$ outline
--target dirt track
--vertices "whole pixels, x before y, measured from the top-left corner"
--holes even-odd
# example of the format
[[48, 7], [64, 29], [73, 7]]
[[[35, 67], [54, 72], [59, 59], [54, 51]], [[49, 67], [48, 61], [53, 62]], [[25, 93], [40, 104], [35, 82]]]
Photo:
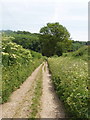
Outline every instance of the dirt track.
[[50, 76], [48, 68], [47, 63], [44, 64], [43, 75], [43, 91], [42, 100], [41, 98], [42, 104], [41, 109], [42, 109], [40, 114], [41, 118], [65, 118], [65, 113], [64, 108], [62, 104], [58, 98], [54, 90], [54, 87], [52, 83], [51, 76]]
[[[0, 105], [0, 113], [2, 110], [2, 118], [29, 118], [30, 116], [30, 112], [31, 112], [30, 108], [32, 101], [33, 94], [36, 81], [36, 78], [39, 71], [41, 67], [41, 64], [32, 74], [21, 86], [19, 89], [14, 92], [13, 93], [10, 98], [10, 101], [2, 105]], [[43, 84], [42, 88], [43, 87], [41, 99], [40, 104], [41, 104], [41, 108], [38, 113], [40, 118], [65, 118], [65, 113], [64, 108], [62, 104], [58, 98], [54, 90], [54, 87], [50, 78], [50, 75], [48, 69], [47, 63], [44, 63], [44, 66], [42, 68], [43, 80]]]
[[2, 105], [0, 105], [0, 112], [2, 109], [2, 118], [27, 118], [29, 116], [30, 110], [31, 101], [33, 93], [33, 85], [34, 87], [36, 77], [41, 66], [41, 64], [32, 74], [21, 86], [19, 90], [18, 88], [15, 92], [14, 91], [10, 98], [10, 101]]

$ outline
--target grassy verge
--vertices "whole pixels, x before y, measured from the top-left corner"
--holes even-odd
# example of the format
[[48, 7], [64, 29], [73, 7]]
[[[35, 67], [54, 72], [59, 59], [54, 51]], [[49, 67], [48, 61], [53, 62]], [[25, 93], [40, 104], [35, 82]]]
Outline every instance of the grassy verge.
[[57, 93], [60, 98], [64, 101], [66, 109], [69, 113], [70, 116], [77, 118], [88, 118], [88, 103], [87, 105], [88, 95], [87, 83], [88, 77], [88, 66], [87, 62], [81, 59], [77, 59], [69, 57], [61, 57], [57, 58], [52, 58], [48, 59], [49, 66], [50, 72], [51, 70], [52, 77], [55, 87]]
[[27, 79], [27, 77], [31, 75], [31, 74], [35, 69], [37, 67], [41, 64], [42, 60], [38, 59], [40, 60], [34, 60], [33, 63], [34, 61], [33, 65], [30, 61], [28, 64], [24, 64], [20, 66], [20, 65], [7, 66], [9, 67], [5, 68], [7, 67], [3, 67], [2, 82], [2, 99], [1, 103], [2, 103], [6, 102], [9, 98], [9, 97], [13, 91], [14, 91], [18, 88], [19, 88], [22, 83]]
[[26, 79], [35, 69], [37, 67], [42, 63], [43, 59], [42, 55], [39, 53], [26, 49], [25, 50], [22, 46], [18, 45], [17, 44], [12, 42], [9, 37], [8, 37], [3, 38], [2, 47], [2, 62], [3, 66], [2, 71], [2, 90], [0, 92], [0, 96], [2, 96], [2, 101], [0, 101], [2, 103], [7, 102], [12, 92], [16, 90], [16, 89], [20, 87], [20, 86]]
[[40, 100], [42, 93], [42, 66], [37, 76], [36, 81], [36, 82], [35, 86], [36, 84], [35, 88], [33, 96], [34, 96], [32, 99], [32, 103], [30, 109], [31, 109], [30, 118], [36, 118], [39, 111], [40, 105]]

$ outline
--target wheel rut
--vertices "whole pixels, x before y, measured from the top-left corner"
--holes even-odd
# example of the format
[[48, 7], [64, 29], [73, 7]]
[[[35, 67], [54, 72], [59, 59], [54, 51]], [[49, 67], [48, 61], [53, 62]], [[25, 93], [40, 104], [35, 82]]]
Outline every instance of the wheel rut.
[[59, 99], [55, 92], [53, 84], [51, 78], [51, 74], [50, 76], [47, 62], [45, 62], [39, 66], [31, 75], [20, 87], [19, 89], [18, 89], [14, 92], [12, 94], [9, 101], [6, 103], [0, 105], [0, 112], [2, 116], [0, 117], [3, 118], [30, 118], [30, 113], [32, 112], [30, 108], [32, 104], [32, 100], [34, 96], [34, 93], [36, 84], [36, 80], [38, 76], [36, 75], [40, 75], [40, 69], [42, 69], [42, 94], [40, 98], [40, 106], [38, 107], [39, 111], [38, 109], [36, 117], [39, 118], [65, 118], [65, 116], [66, 116], [64, 107], [62, 103]]
[[62, 103], [59, 99], [58, 96], [57, 96], [55, 91], [54, 88], [51, 78], [51, 75], [49, 74], [48, 65], [47, 63], [44, 64], [43, 75], [43, 92], [41, 102], [42, 103], [41, 108], [42, 109], [40, 115], [41, 118], [65, 118], [66, 114], [65, 116], [65, 111], [64, 107]]

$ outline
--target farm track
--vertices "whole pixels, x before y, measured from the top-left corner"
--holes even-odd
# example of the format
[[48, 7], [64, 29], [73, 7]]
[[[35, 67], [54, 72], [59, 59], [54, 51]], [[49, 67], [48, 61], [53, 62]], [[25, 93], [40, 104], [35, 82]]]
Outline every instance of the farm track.
[[0, 111], [2, 111], [2, 118], [27, 118], [30, 112], [30, 108], [31, 102], [32, 97], [34, 88], [33, 89], [37, 75], [41, 67], [41, 64], [32, 74], [20, 87], [19, 89], [18, 89], [14, 92], [13, 93], [10, 98], [10, 101], [6, 103], [5, 103], [2, 105], [0, 105]]
[[0, 118], [29, 118], [30, 116], [30, 111], [31, 113], [30, 107], [32, 103], [32, 98], [33, 96], [36, 83], [36, 79], [38, 74], [40, 70], [41, 69], [42, 69], [42, 73], [43, 77], [42, 82], [42, 94], [40, 103], [40, 107], [38, 111], [38, 116], [36, 117], [43, 118], [65, 118], [65, 112], [64, 108], [62, 104], [58, 98], [54, 90], [54, 87], [51, 80], [49, 72], [47, 63], [44, 63], [44, 65], [40, 65], [32, 74], [21, 86], [21, 87], [14, 92], [13, 93], [11, 96], [9, 101], [8, 102], [1, 105], [0, 106], [0, 114], [2, 110], [2, 117]]
[[51, 75], [49, 73], [48, 67], [47, 63], [44, 64], [43, 75], [43, 92], [41, 100], [42, 105], [41, 103], [41, 110], [42, 108], [40, 115], [41, 118], [65, 118], [66, 114], [65, 113], [64, 107], [62, 103], [59, 99], [55, 92], [53, 84], [51, 79]]

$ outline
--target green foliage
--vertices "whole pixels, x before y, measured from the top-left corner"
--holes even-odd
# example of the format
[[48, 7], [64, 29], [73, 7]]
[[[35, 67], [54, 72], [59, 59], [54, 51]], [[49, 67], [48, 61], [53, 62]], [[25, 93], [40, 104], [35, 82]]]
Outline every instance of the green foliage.
[[90, 46], [83, 46], [77, 50], [73, 52], [64, 53], [63, 56], [65, 57], [69, 56], [70, 57], [77, 58], [81, 59], [80, 58], [84, 60], [88, 61], [88, 55], [89, 51], [88, 53], [89, 47]]
[[66, 109], [72, 117], [79, 118], [88, 118], [88, 102], [87, 104], [88, 98], [88, 91], [87, 87], [88, 73], [88, 64], [87, 62], [82, 60], [83, 59], [75, 59], [74, 57], [74, 59], [70, 57], [60, 57], [58, 58], [49, 58], [48, 60], [50, 71], [52, 75], [52, 77], [55, 87], [57, 93], [61, 100], [62, 99], [64, 101]]
[[80, 48], [76, 51], [74, 52], [73, 52], [72, 56], [77, 57], [85, 55], [88, 55], [88, 46], [84, 46]]
[[75, 51], [82, 47], [82, 46], [87, 45], [87, 42], [83, 41], [72, 41], [72, 45], [70, 51]]
[[37, 116], [38, 111], [40, 108], [40, 100], [42, 93], [42, 67], [41, 67], [37, 75], [36, 82], [36, 86], [35, 87], [33, 96], [34, 96], [32, 99], [32, 103], [30, 108], [31, 112], [30, 114], [30, 118], [36, 118]]
[[35, 33], [31, 33], [27, 31], [12, 31], [8, 30], [6, 31], [2, 31], [2, 35], [6, 37], [10, 37], [11, 36], [15, 39], [12, 39], [12, 41], [20, 45], [22, 45], [23, 48], [33, 50], [37, 52], [40, 52], [40, 47], [39, 34]]
[[37, 34], [30, 34], [32, 33], [28, 34], [25, 34], [21, 33], [23, 34], [18, 34], [18, 32], [17, 32], [13, 35], [15, 39], [12, 41], [18, 44], [23, 46], [24, 48], [33, 50], [37, 52], [40, 52], [40, 43], [39, 38]]
[[69, 52], [78, 50], [82, 46], [87, 44], [87, 42], [78, 41], [70, 40], [70, 35], [66, 28], [61, 25], [58, 23], [48, 23], [46, 27], [41, 28], [40, 33], [40, 34], [35, 33], [31, 33], [27, 31], [12, 31], [8, 30], [6, 31], [2, 31], [3, 36], [6, 36], [6, 38], [11, 36], [13, 37], [8, 40], [10, 40], [18, 44], [24, 46], [22, 47], [28, 49], [41, 53], [43, 53], [43, 55], [50, 56], [52, 56], [56, 54], [59, 56], [63, 55], [61, 54], [68, 51]]
[[31, 33], [27, 31], [19, 31], [15, 32], [14, 30], [14, 33], [19, 34], [24, 34], [28, 35], [29, 34], [30, 36]]
[[41, 28], [40, 30], [41, 36], [40, 34], [39, 38], [40, 36], [41, 48], [43, 55], [48, 56], [52, 56], [56, 54], [59, 56], [63, 54], [62, 53], [66, 51], [70, 48], [72, 40], [71, 42], [70, 37], [70, 35], [66, 28], [61, 25], [58, 23], [47, 23], [47, 26]]
[[3, 65], [2, 74], [3, 72], [2, 77], [2, 103], [6, 102], [13, 91], [20, 87], [20, 86], [32, 72], [38, 65], [40, 65], [43, 60], [41, 54], [39, 53], [34, 52], [23, 48], [22, 46], [18, 45], [17, 44], [10, 41], [9, 37], [6, 38], [8, 39], [4, 38], [3, 37], [2, 46], [2, 63]]
[[22, 46], [18, 45], [15, 43], [10, 42], [6, 44], [3, 44], [3, 49], [2, 56], [3, 54], [2, 61], [5, 67], [5, 63], [7, 65], [11, 65], [17, 63], [17, 64], [20, 63], [28, 62], [32, 57], [31, 52], [28, 50], [23, 49]]
[[36, 58], [40, 59], [41, 57], [42, 59], [42, 54], [31, 50], [32, 57], [35, 59]]

